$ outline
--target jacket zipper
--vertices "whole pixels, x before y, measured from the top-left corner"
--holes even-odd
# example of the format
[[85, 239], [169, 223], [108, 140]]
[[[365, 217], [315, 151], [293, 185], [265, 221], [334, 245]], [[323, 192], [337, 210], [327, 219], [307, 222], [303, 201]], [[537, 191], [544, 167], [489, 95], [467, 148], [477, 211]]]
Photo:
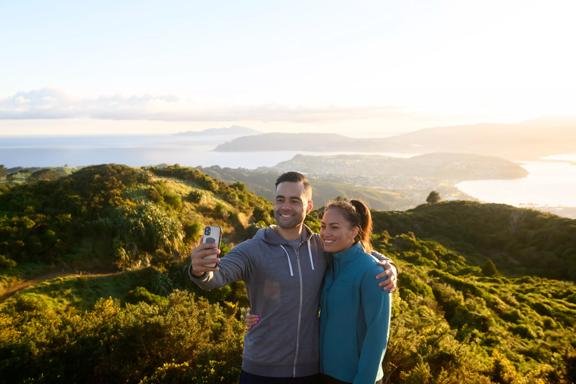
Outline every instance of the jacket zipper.
[[302, 311], [303, 301], [303, 283], [301, 266], [300, 261], [300, 256], [299, 258], [300, 252], [298, 248], [296, 251], [296, 256], [299, 278], [299, 306], [297, 326], [296, 348], [293, 365], [293, 377], [296, 377], [296, 366], [298, 358], [299, 352], [299, 348], [300, 332]]

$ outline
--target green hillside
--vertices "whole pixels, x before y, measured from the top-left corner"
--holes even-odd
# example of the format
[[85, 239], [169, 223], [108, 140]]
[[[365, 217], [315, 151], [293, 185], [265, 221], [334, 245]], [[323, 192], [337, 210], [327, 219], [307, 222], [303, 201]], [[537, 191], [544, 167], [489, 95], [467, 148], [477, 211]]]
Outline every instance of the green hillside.
[[576, 220], [564, 218], [534, 210], [520, 209], [500, 204], [482, 204], [464, 201], [455, 201], [423, 205], [411, 210], [402, 212], [379, 212], [374, 215], [375, 225], [380, 230], [387, 230], [391, 235], [412, 232], [420, 237], [429, 238], [450, 245], [464, 253], [471, 262], [482, 265], [489, 261], [494, 262], [500, 270], [512, 275], [537, 275], [554, 278], [576, 281]]
[[[242, 183], [226, 184], [195, 169], [176, 166], [140, 169], [114, 165], [89, 167], [48, 180], [26, 180], [3, 189], [0, 199], [0, 278], [0, 383], [234, 383], [239, 373], [244, 327], [240, 319], [248, 301], [241, 283], [208, 293], [199, 290], [187, 281], [186, 257], [205, 223], [217, 223], [225, 228], [225, 250], [253, 234], [257, 226], [270, 222], [270, 203], [248, 191]], [[533, 211], [492, 204], [453, 202], [422, 206], [406, 212], [375, 212], [375, 248], [393, 257], [400, 269], [400, 288], [395, 294], [390, 342], [384, 364], [386, 383], [572, 383], [576, 381], [576, 292], [573, 273], [575, 221]], [[317, 211], [309, 219], [310, 226], [318, 228]]]
[[508, 278], [501, 276], [496, 268], [471, 265], [464, 255], [433, 240], [423, 240], [411, 234], [389, 236], [385, 233], [380, 239], [384, 244], [382, 249], [399, 263], [401, 272], [399, 294], [401, 299], [396, 302], [390, 346], [386, 359], [389, 372], [397, 372], [397, 382], [527, 383], [572, 383], [576, 374], [576, 341], [574, 337], [576, 314], [576, 288], [573, 282], [531, 277]]
[[26, 183], [14, 185], [0, 195], [0, 267], [6, 267], [7, 271], [0, 281], [0, 288], [14, 279], [28, 277], [52, 270], [88, 270], [111, 271], [136, 269], [154, 265], [161, 266], [181, 261], [198, 241], [203, 225], [210, 223], [222, 226], [227, 241], [236, 241], [245, 237], [251, 224], [270, 221], [270, 203], [248, 191], [244, 185], [238, 183], [229, 185], [216, 180], [193, 168], [173, 167], [140, 169], [117, 165], [101, 165], [81, 169], [71, 175], [48, 181], [33, 179]]

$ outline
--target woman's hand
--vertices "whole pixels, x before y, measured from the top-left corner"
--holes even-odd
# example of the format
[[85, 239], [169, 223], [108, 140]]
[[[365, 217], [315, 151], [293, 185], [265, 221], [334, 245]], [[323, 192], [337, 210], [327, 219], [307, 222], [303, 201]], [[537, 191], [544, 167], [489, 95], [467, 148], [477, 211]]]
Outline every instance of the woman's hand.
[[247, 331], [251, 329], [254, 326], [260, 321], [260, 316], [255, 314], [252, 314], [248, 312], [245, 317], [244, 320], [244, 321], [246, 328]]

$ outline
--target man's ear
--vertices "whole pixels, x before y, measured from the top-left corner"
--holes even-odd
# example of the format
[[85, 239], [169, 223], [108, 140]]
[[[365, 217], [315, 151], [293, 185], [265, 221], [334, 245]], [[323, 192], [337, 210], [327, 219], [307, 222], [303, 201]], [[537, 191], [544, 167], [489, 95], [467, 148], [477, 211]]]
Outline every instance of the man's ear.
[[309, 214], [313, 209], [313, 200], [311, 199], [309, 200], [308, 201], [306, 210], [306, 214]]

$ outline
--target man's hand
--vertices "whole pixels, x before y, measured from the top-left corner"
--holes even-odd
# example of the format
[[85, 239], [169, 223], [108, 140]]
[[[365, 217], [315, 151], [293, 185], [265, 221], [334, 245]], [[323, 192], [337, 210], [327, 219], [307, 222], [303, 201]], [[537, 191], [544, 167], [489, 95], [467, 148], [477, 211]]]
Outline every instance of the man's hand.
[[197, 277], [201, 277], [204, 273], [208, 272], [217, 271], [218, 269], [219, 258], [217, 258], [221, 251], [217, 248], [217, 244], [211, 243], [201, 243], [192, 251], [191, 258], [191, 262], [192, 274]]
[[378, 285], [389, 292], [393, 292], [397, 287], [397, 269], [388, 261], [379, 261], [378, 263], [386, 270], [375, 277], [379, 280], [386, 279], [378, 283]]

